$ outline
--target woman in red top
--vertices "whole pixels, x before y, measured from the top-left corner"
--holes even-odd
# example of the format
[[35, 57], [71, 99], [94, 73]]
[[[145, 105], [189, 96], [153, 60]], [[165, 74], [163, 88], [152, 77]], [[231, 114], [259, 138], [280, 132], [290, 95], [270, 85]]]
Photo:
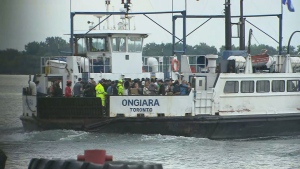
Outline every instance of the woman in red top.
[[71, 87], [70, 87], [72, 83], [70, 80], [67, 80], [67, 85], [65, 89], [65, 97], [72, 97], [72, 94]]

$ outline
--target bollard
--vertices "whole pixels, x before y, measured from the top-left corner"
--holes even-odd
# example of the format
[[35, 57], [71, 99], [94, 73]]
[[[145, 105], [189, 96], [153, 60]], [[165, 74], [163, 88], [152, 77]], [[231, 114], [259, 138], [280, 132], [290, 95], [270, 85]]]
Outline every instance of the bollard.
[[106, 159], [106, 151], [104, 150], [99, 150], [95, 149], [97, 150], [85, 150], [84, 154], [85, 162], [92, 162], [98, 164], [104, 164]]
[[77, 155], [77, 161], [92, 162], [98, 164], [103, 164], [107, 161], [113, 161], [113, 156], [109, 155], [106, 155], [106, 151], [104, 150], [100, 150], [97, 149], [93, 150], [85, 150], [84, 155]]

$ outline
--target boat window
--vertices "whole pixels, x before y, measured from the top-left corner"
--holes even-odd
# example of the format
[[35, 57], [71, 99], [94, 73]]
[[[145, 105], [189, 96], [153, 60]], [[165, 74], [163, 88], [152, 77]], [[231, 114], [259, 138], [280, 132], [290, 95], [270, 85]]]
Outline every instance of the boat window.
[[256, 91], [257, 93], [261, 93], [270, 92], [270, 81], [266, 80], [260, 80], [256, 82]]
[[142, 38], [140, 37], [128, 37], [128, 52], [141, 52], [142, 50]]
[[254, 81], [241, 81], [241, 92], [244, 93], [253, 93], [254, 91]]
[[299, 90], [299, 81], [297, 80], [288, 80], [287, 83], [287, 92], [298, 92]]
[[113, 37], [112, 40], [112, 49], [113, 51], [122, 52], [126, 52], [126, 38], [124, 37]]
[[91, 59], [90, 61], [92, 64], [92, 73], [111, 73], [111, 63], [110, 58], [105, 58], [99, 57], [96, 59]]
[[77, 39], [75, 44], [76, 44], [75, 52], [76, 51], [75, 53], [78, 54], [82, 54], [86, 53], [87, 48], [86, 47], [85, 39], [84, 38], [81, 38]]
[[285, 81], [283, 80], [273, 80], [272, 83], [272, 92], [284, 92], [285, 90]]
[[239, 91], [239, 82], [237, 81], [226, 81], [225, 86], [223, 91], [225, 92], [223, 93], [238, 93]]
[[89, 37], [91, 38], [87, 38], [88, 43], [86, 44], [88, 44], [88, 48], [90, 52], [97, 52], [104, 51], [108, 51], [108, 42], [106, 37]]

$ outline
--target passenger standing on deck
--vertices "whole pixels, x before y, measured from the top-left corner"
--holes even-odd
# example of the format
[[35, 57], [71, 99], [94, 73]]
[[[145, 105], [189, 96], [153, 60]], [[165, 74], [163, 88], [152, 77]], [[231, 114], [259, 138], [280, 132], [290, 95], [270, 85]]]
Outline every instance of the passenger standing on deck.
[[114, 96], [118, 95], [118, 90], [116, 86], [115, 81], [112, 81], [110, 86], [108, 87], [107, 91], [108, 95], [114, 95]]
[[48, 60], [46, 65], [45, 68], [45, 74], [47, 77], [49, 73], [50, 75], [50, 67], [49, 60]]
[[82, 80], [81, 78], [78, 78], [78, 82], [74, 85], [73, 90], [73, 96], [76, 97], [80, 97], [81, 93], [83, 89]]
[[149, 89], [151, 95], [155, 95], [156, 93], [157, 85], [155, 83], [155, 78], [154, 80], [152, 77], [151, 82], [148, 89]]
[[148, 95], [152, 92], [149, 91], [149, 81], [146, 81], [144, 86], [143, 89], [143, 95]]
[[53, 88], [54, 84], [55, 81], [52, 81], [51, 84], [52, 85], [48, 88], [47, 92], [48, 96], [49, 94], [52, 98], [53, 94], [53, 90], [54, 86]]
[[95, 97], [96, 97], [96, 93], [95, 88], [97, 84], [96, 83], [94, 80], [94, 78], [90, 78], [91, 82], [90, 80], [91, 84], [91, 88], [93, 89], [92, 92], [92, 96]]
[[188, 96], [191, 91], [191, 83], [189, 81], [187, 84], [188, 86], [187, 90], [187, 94]]
[[187, 95], [188, 85], [187, 86], [187, 82], [188, 81], [184, 80], [183, 80], [181, 85], [180, 83], [180, 95]]
[[174, 88], [173, 86], [173, 94], [176, 95], [180, 95], [180, 89], [179, 82], [177, 79], [173, 84]]
[[114, 83], [114, 81], [112, 81], [110, 85], [107, 89], [106, 92], [109, 94], [107, 95], [112, 95], [112, 86]]
[[42, 92], [42, 88], [39, 82], [40, 81], [35, 81], [36, 86], [36, 90], [37, 96], [43, 96], [44, 94]]
[[71, 86], [72, 83], [71, 80], [67, 80], [67, 86], [65, 88], [65, 97], [72, 97], [72, 93]]
[[137, 89], [139, 95], [143, 95], [143, 89], [140, 87], [139, 82], [137, 82], [134, 84], [134, 88]]
[[104, 106], [105, 108], [105, 97], [107, 94], [104, 89], [103, 85], [102, 84], [104, 83], [101, 79], [98, 84], [95, 88], [96, 92], [96, 97], [101, 98], [103, 108]]
[[123, 80], [119, 80], [117, 86], [118, 91], [118, 95], [123, 95], [124, 91], [123, 84]]
[[32, 81], [27, 82], [29, 83], [29, 88], [31, 96], [32, 95], [36, 95], [37, 91], [36, 90], [36, 84]]
[[164, 96], [166, 92], [165, 91], [165, 87], [162, 79], [161, 79], [158, 81], [159, 85], [158, 94]]
[[53, 94], [52, 92], [54, 98], [55, 97], [62, 97], [62, 93], [63, 95], [62, 90], [60, 86], [60, 80], [56, 80], [53, 85]]
[[167, 82], [166, 91], [167, 95], [173, 95], [173, 89], [174, 87], [172, 83], [172, 80], [170, 79], [171, 80], [167, 80]]
[[92, 79], [90, 79], [87, 85], [85, 90], [84, 91], [84, 96], [87, 97], [95, 97], [96, 96], [95, 91], [96, 84], [95, 86], [94, 83], [93, 84]]

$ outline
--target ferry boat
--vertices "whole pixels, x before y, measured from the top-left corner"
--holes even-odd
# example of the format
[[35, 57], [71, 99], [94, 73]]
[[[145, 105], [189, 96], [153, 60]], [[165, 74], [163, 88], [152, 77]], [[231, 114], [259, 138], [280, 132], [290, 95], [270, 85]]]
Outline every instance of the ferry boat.
[[[207, 138], [212, 139], [226, 139], [300, 135], [300, 84], [300, 59], [296, 57], [278, 55], [272, 56], [265, 54], [254, 56], [249, 55], [243, 56], [231, 56], [223, 59], [217, 64], [219, 56], [210, 54], [206, 55], [190, 56], [186, 55], [165, 57], [147, 57], [142, 55], [143, 41], [149, 34], [126, 29], [121, 23], [117, 30], [101, 30], [75, 31], [73, 35], [74, 41], [74, 54], [70, 56], [62, 56], [41, 58], [41, 72], [29, 78], [29, 83], [23, 90], [23, 112], [20, 118], [26, 130], [71, 129], [95, 132], [114, 133], [157, 134]], [[124, 88], [129, 91], [128, 81], [135, 79], [145, 79], [149, 78], [183, 80], [190, 82], [192, 87], [188, 95], [128, 95], [112, 96], [108, 96], [106, 107], [102, 106], [100, 98], [92, 97], [48, 97], [47, 92], [53, 81], [59, 80], [61, 89], [65, 93], [66, 81], [71, 81], [73, 86], [80, 77], [86, 84], [91, 77], [97, 82], [102, 79], [119, 80], [125, 81]], [[38, 81], [45, 96], [36, 96], [34, 81]], [[84, 45], [86, 53], [79, 53], [79, 48]], [[180, 65], [181, 72], [177, 72]], [[83, 44], [79, 44], [82, 40]]]

